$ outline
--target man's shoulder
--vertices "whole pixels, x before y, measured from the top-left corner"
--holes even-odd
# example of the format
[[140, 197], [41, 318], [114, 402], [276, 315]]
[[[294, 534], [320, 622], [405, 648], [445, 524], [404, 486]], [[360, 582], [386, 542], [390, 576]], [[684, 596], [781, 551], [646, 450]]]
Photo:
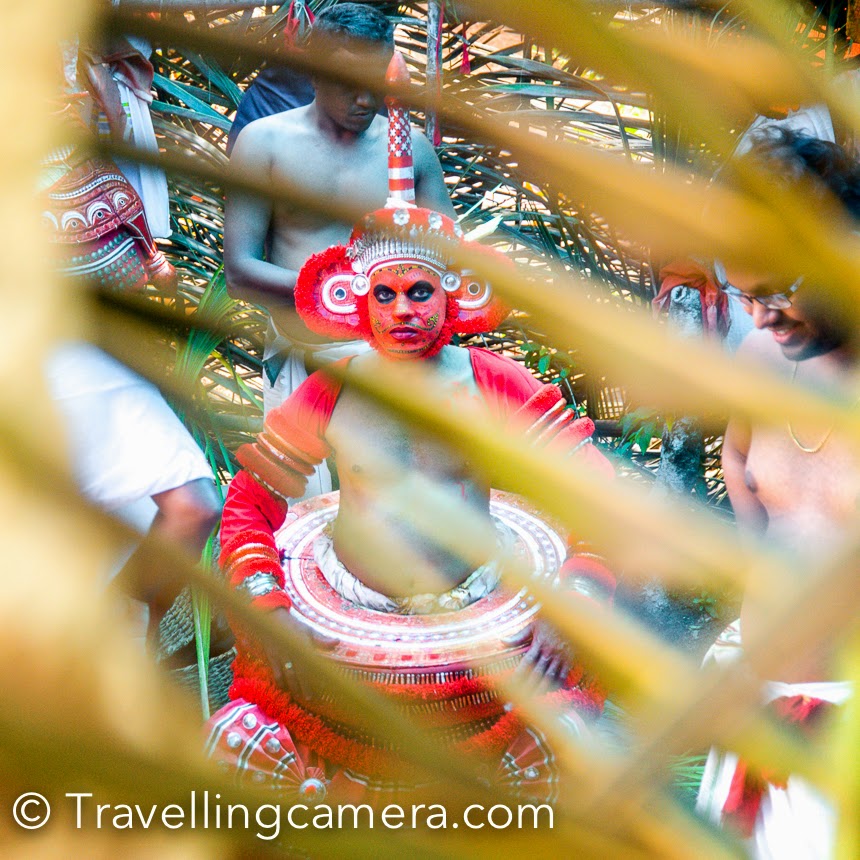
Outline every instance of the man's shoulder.
[[308, 129], [307, 112], [307, 106], [302, 106], [256, 119], [246, 125], [237, 139], [237, 146], [247, 145], [250, 140], [257, 144], [272, 138], [285, 134], [301, 132]]
[[290, 394], [286, 402], [292, 400], [315, 407], [319, 405], [322, 400], [328, 404], [323, 408], [329, 408], [333, 406], [343, 387], [347, 369], [356, 357], [352, 356], [347, 356], [314, 371]]
[[513, 372], [531, 375], [522, 363], [509, 356], [482, 346], [467, 345], [463, 347], [452, 347], [460, 352], [467, 353], [473, 365], [487, 365], [496, 368], [504, 368]]
[[420, 167], [439, 160], [434, 148], [430, 141], [422, 131], [413, 126], [412, 129], [413, 153], [416, 167]]

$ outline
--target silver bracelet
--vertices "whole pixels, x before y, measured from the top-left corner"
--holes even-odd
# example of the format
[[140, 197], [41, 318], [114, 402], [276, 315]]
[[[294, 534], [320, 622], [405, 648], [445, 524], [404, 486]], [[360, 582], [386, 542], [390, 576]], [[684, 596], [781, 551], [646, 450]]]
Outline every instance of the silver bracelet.
[[609, 593], [607, 589], [599, 583], [592, 579], [587, 577], [576, 576], [564, 582], [567, 590], [574, 591], [586, 597], [598, 600], [605, 600], [609, 598]]
[[258, 572], [246, 577], [237, 587], [237, 589], [244, 589], [251, 598], [261, 597], [268, 594], [280, 588], [276, 579], [272, 574], [263, 572]]

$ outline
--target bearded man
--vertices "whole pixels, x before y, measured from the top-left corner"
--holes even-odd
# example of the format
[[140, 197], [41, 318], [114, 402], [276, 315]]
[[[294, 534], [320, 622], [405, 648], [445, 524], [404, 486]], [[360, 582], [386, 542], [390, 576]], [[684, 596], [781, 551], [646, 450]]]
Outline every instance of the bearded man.
[[[573, 664], [567, 647], [538, 616], [539, 605], [524, 591], [513, 593], [500, 585], [501, 558], [511, 550], [527, 559], [536, 577], [599, 601], [612, 601], [615, 579], [597, 555], [569, 549], [552, 529], [511, 496], [494, 494], [461, 453], [382, 409], [350, 383], [350, 374], [394, 363], [419, 364], [448, 392], [486, 405], [497, 419], [528, 430], [527, 436], [587, 462], [607, 480], [613, 469], [591, 443], [593, 424], [567, 407], [558, 388], [541, 384], [518, 363], [484, 349], [452, 347], [451, 335], [495, 329], [507, 313], [488, 285], [454, 262], [462, 251], [497, 253], [464, 240], [461, 228], [444, 214], [414, 206], [408, 117], [399, 103], [390, 100], [389, 198], [387, 207], [365, 216], [348, 242], [310, 258], [296, 281], [296, 305], [308, 328], [331, 338], [364, 337], [374, 350], [316, 372], [283, 404], [270, 412], [256, 443], [241, 447], [236, 455], [244, 468], [231, 483], [222, 519], [222, 565], [230, 582], [286, 627], [309, 630], [343, 673], [384, 693], [455, 752], [481, 756], [501, 781], [541, 799], [552, 799], [558, 789], [555, 761], [541, 733], [525, 724], [495, 690], [495, 683], [517, 670], [552, 689], [548, 694], [579, 729], [602, 709], [602, 695]], [[233, 702], [210, 719], [209, 753], [239, 777], [288, 785], [317, 800], [327, 792], [373, 804], [396, 795], [410, 771], [401, 752], [334, 699], [313, 694], [300, 661], [286, 661], [239, 631], [240, 653], [234, 667]], [[478, 568], [416, 526], [433, 515], [419, 497], [414, 517], [386, 504], [386, 490], [412, 477], [420, 478], [449, 509], [496, 529], [500, 552]], [[300, 504], [298, 520], [287, 522], [287, 500], [299, 497], [315, 465], [335, 452], [341, 498], [324, 497]]]

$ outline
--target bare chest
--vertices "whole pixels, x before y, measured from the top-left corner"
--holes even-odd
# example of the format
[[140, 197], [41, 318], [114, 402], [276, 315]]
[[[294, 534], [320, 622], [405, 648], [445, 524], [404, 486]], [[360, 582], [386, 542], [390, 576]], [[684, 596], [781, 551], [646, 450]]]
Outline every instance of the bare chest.
[[[839, 539], [857, 512], [860, 499], [860, 457], [855, 446], [833, 435], [825, 439], [828, 427], [792, 425], [793, 438], [787, 426], [766, 430], [756, 429], [747, 458], [746, 482], [767, 511], [771, 535], [802, 551], [817, 551]], [[797, 441], [810, 451], [803, 451]]]
[[[387, 195], [387, 151], [383, 138], [350, 145], [307, 140], [304, 145], [282, 153], [273, 161], [272, 176], [275, 183], [281, 182], [295, 186], [319, 199], [335, 202], [353, 202], [367, 211], [384, 206]], [[321, 220], [330, 221], [330, 216], [310, 213], [307, 209], [285, 202], [276, 208], [276, 216], [283, 221]]]
[[352, 483], [385, 483], [401, 478], [405, 472], [416, 472], [424, 476], [453, 481], [462, 480], [470, 472], [468, 459], [449, 445], [405, 422], [351, 391], [345, 390], [340, 397], [331, 419], [326, 436], [335, 451], [341, 486]]

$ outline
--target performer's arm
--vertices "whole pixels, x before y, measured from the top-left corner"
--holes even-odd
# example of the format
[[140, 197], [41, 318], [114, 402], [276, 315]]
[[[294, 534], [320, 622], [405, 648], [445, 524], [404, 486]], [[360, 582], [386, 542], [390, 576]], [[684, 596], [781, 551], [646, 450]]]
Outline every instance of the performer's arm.
[[283, 522], [287, 511], [287, 501], [280, 500], [262, 486], [247, 471], [240, 471], [231, 482], [222, 515], [220, 564], [230, 584], [246, 593], [253, 604], [261, 608], [272, 609], [279, 607], [289, 609], [290, 601], [283, 589], [284, 579], [274, 535]]
[[[568, 556], [559, 572], [559, 586], [569, 594], [594, 603], [596, 607], [609, 607], [613, 604], [616, 587], [616, 578], [602, 557], [586, 542], [569, 540]], [[530, 647], [524, 655], [518, 671], [523, 679], [530, 677], [538, 682], [548, 682], [552, 685], [562, 685], [574, 666], [574, 655], [569, 643], [545, 620], [539, 619], [533, 627]]]
[[513, 417], [515, 424], [522, 428], [527, 438], [536, 446], [545, 449], [554, 456], [574, 459], [579, 463], [586, 464], [594, 470], [596, 479], [608, 480], [614, 478], [614, 469], [608, 459], [593, 444], [594, 423], [589, 417], [578, 418], [575, 410], [568, 406], [559, 388], [553, 385], [542, 385], [520, 408]]
[[[592, 443], [594, 424], [589, 418], [577, 418], [575, 411], [569, 407], [558, 387], [541, 383], [521, 365], [506, 357], [481, 349], [472, 348], [471, 353], [475, 379], [494, 415], [520, 431], [531, 444], [544, 449], [559, 459], [571, 458], [592, 468], [594, 480], [610, 480], [614, 478], [614, 469], [609, 461]], [[613, 600], [616, 580], [603, 560], [593, 549], [577, 539], [569, 539], [568, 560], [562, 569], [560, 578], [565, 586], [594, 599]]]
[[[244, 468], [231, 482], [224, 508], [221, 531], [221, 565], [231, 585], [247, 594], [253, 605], [269, 611], [276, 622], [296, 632], [297, 626], [289, 611], [291, 603], [284, 589], [284, 574], [275, 540], [275, 533], [283, 524], [288, 508], [288, 499], [300, 497], [314, 468], [332, 452], [324, 438], [340, 390], [339, 380], [319, 370], [310, 376], [285, 402], [267, 415], [264, 426], [255, 443], [243, 445], [237, 452], [237, 459]], [[311, 684], [299, 665], [294, 666], [277, 643], [260, 643], [246, 637], [237, 629], [237, 638], [245, 651], [256, 651], [268, 666], [272, 682], [295, 695], [310, 696]], [[302, 631], [310, 639], [314, 639], [310, 633]]]
[[[513, 425], [520, 427], [532, 443], [561, 458], [571, 457], [592, 469], [595, 480], [611, 480], [614, 476], [614, 469], [606, 457], [592, 444], [593, 422], [587, 418], [578, 418], [565, 402], [560, 390], [555, 386], [536, 384], [526, 386], [521, 378], [509, 380], [508, 389], [525, 400], [512, 416]], [[559, 572], [559, 587], [578, 598], [609, 606], [613, 603], [616, 587], [616, 578], [602, 557], [590, 544], [573, 537], [568, 537], [568, 556]], [[573, 654], [568, 643], [545, 620], [537, 620], [532, 633], [531, 646], [524, 656], [519, 669], [522, 678], [530, 678], [539, 683], [563, 684], [573, 666]]]
[[[283, 524], [288, 508], [287, 499], [301, 497], [314, 470], [332, 451], [325, 439], [325, 433], [340, 390], [340, 382], [319, 370], [305, 380], [285, 402], [267, 415], [263, 429], [254, 443], [242, 445], [235, 454], [244, 469], [231, 482], [224, 508], [221, 527], [222, 565], [235, 586], [254, 573], [259, 572], [273, 575], [279, 587], [283, 587], [283, 575], [275, 546], [274, 534]], [[251, 560], [266, 560], [271, 563], [256, 571]], [[262, 584], [253, 588], [252, 597], [265, 588]], [[254, 547], [253, 552], [245, 553], [241, 548], [246, 544]]]
[[[298, 624], [290, 612], [291, 602], [284, 588], [284, 575], [273, 533], [283, 524], [287, 510], [287, 503], [259, 484], [248, 472], [242, 471], [231, 482], [222, 519], [222, 541], [221, 566], [231, 584], [246, 595], [254, 606], [269, 613], [275, 623], [300, 635], [318, 648], [330, 648], [334, 643], [320, 639]], [[276, 686], [307, 701], [315, 694], [314, 680], [297, 660], [276, 641], [261, 641], [247, 635], [238, 627], [234, 627], [236, 639], [245, 655], [254, 654]]]
[[[294, 304], [293, 292], [298, 274], [295, 270], [283, 268], [264, 260], [265, 247], [273, 215], [273, 206], [270, 199], [235, 190], [227, 195], [224, 225], [224, 261], [228, 292], [235, 298], [258, 302], [264, 301], [269, 307], [279, 304], [292, 308]], [[271, 178], [271, 157], [273, 142], [268, 117], [251, 123], [240, 134], [233, 150], [230, 163], [237, 173], [261, 181]]]

